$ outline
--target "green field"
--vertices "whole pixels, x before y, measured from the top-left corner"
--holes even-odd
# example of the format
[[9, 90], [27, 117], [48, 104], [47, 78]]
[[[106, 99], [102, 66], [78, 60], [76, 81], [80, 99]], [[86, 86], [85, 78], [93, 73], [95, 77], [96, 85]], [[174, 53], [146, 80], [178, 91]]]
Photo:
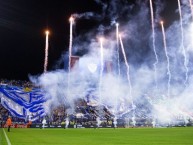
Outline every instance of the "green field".
[[106, 129], [102, 128], [98, 129], [34, 129], [30, 128], [30, 129], [25, 128], [21, 129], [15, 128], [11, 128], [11, 132], [7, 132], [7, 128], [4, 128], [5, 133], [4, 135], [2, 128], [0, 134], [1, 136], [0, 141], [1, 145], [7, 145], [7, 141], [5, 137], [6, 133], [11, 145], [123, 145], [121, 144], [128, 145], [193, 145], [193, 127], [179, 127], [177, 128], [130, 128], [114, 129], [110, 128]]

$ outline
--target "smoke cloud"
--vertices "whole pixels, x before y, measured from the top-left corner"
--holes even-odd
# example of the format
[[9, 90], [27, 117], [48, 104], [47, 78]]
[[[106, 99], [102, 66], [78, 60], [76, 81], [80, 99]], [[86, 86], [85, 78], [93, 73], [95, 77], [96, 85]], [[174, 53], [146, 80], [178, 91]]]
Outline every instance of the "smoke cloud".
[[[189, 70], [188, 75], [188, 82], [184, 84], [185, 75], [184, 58], [181, 41], [181, 37], [180, 24], [179, 20], [172, 21], [170, 26], [166, 26], [166, 40], [168, 51], [168, 55], [170, 59], [171, 82], [170, 87], [170, 96], [167, 96], [167, 85], [168, 81], [167, 66], [167, 62], [164, 50], [161, 28], [158, 21], [165, 16], [160, 14], [165, 10], [165, 7], [169, 7], [158, 0], [153, 4], [155, 11], [155, 26], [156, 40], [155, 44], [158, 55], [159, 62], [157, 65], [157, 88], [155, 88], [154, 71], [153, 65], [155, 58], [152, 46], [152, 39], [151, 35], [152, 31], [149, 4], [148, 0], [144, 1], [140, 0], [130, 4], [127, 0], [116, 0], [107, 2], [99, 0], [94, 1], [103, 8], [101, 14], [94, 12], [87, 12], [80, 14], [71, 15], [77, 19], [78, 26], [78, 19], [100, 19], [101, 25], [94, 30], [89, 31], [85, 34], [81, 34], [75, 38], [73, 46], [73, 54], [77, 54], [83, 51], [87, 53], [80, 56], [79, 60], [70, 72], [62, 69], [46, 73], [36, 78], [31, 77], [31, 80], [42, 87], [46, 91], [47, 95], [50, 99], [46, 104], [49, 113], [49, 106], [62, 104], [69, 108], [69, 113], [73, 113], [75, 106], [74, 102], [78, 99], [83, 99], [90, 103], [106, 106], [113, 113], [119, 117], [138, 118], [150, 118], [159, 122], [170, 124], [180, 118], [185, 121], [193, 118], [193, 106], [192, 108], [193, 98], [191, 91], [193, 82], [192, 75], [193, 70], [192, 67], [193, 54], [192, 33], [193, 29], [189, 4], [183, 1], [182, 5], [184, 37], [184, 44], [187, 57], [187, 65]], [[115, 21], [119, 23], [119, 31], [122, 36], [124, 46], [130, 68], [129, 75], [131, 82], [132, 94], [129, 93], [129, 86], [127, 78], [127, 71], [121, 49], [118, 50], [120, 57], [120, 71], [122, 75], [118, 76], [116, 33]], [[100, 85], [101, 54], [100, 49], [99, 35], [104, 37], [103, 45], [104, 49], [104, 56], [105, 68], [109, 62], [111, 67], [109, 71], [105, 69], [102, 75], [102, 81]], [[178, 12], [178, 7], [173, 10]], [[82, 37], [85, 41], [80, 41]], [[102, 28], [103, 33], [100, 32]]]

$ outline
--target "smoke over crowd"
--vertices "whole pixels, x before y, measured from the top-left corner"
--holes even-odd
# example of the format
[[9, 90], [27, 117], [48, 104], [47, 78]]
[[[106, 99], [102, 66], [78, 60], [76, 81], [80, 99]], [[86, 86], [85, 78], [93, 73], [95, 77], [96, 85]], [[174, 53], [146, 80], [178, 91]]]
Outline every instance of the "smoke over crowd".
[[[150, 0], [139, 0], [132, 2], [125, 0], [115, 0], [109, 1], [95, 0], [96, 4], [102, 8], [97, 12], [87, 12], [79, 14], [72, 14], [77, 26], [80, 19], [86, 19], [84, 21], [95, 20], [98, 25], [96, 28], [89, 30], [85, 33], [81, 33], [77, 36], [73, 38], [72, 51], [72, 55], [81, 54], [78, 60], [70, 71], [65, 69], [58, 69], [54, 71], [47, 72], [37, 77], [31, 77], [30, 79], [45, 90], [49, 99], [45, 105], [47, 112], [49, 112], [49, 106], [64, 104], [68, 109], [68, 114], [73, 113], [75, 100], [79, 99], [83, 99], [92, 105], [102, 105], [109, 109], [115, 116], [133, 118], [141, 117], [145, 118], [149, 117], [155, 120], [167, 123], [171, 122], [180, 117], [186, 121], [193, 118], [193, 107], [192, 109], [193, 97], [191, 92], [193, 83], [192, 74], [193, 47], [192, 38], [193, 27], [192, 23], [193, 19], [191, 11], [192, 7], [188, 0], [182, 0], [179, 7], [171, 9], [172, 13], [180, 17], [177, 19], [171, 19], [165, 22], [163, 17], [167, 17], [163, 12], [170, 7], [166, 1], [153, 0], [154, 26], [153, 28], [151, 21]], [[125, 54], [127, 60], [125, 60], [120, 43], [116, 38], [116, 23], [119, 23], [119, 34], [121, 34]], [[167, 48], [165, 53], [161, 26], [159, 21], [164, 20], [165, 32], [166, 37], [165, 40]], [[103, 37], [103, 58], [104, 68], [101, 67], [101, 60], [100, 37]], [[171, 1], [177, 6], [179, 1]], [[181, 18], [178, 10], [181, 9]], [[155, 36], [151, 35], [154, 30]], [[127, 67], [126, 62], [129, 64]], [[155, 50], [153, 47], [155, 44]]]

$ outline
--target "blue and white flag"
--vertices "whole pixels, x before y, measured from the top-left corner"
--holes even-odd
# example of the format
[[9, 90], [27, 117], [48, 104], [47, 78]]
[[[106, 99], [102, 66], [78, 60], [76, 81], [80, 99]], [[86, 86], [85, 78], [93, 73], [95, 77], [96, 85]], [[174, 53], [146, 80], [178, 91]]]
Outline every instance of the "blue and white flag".
[[12, 115], [19, 118], [26, 119], [30, 116], [30, 120], [33, 121], [37, 120], [38, 118], [43, 116], [45, 115], [45, 111], [43, 105], [44, 102], [46, 102], [45, 95], [44, 97], [45, 92], [38, 88], [32, 89], [30, 90], [29, 88], [27, 91], [23, 88], [14, 86], [2, 85], [0, 85], [0, 89], [1, 103]]

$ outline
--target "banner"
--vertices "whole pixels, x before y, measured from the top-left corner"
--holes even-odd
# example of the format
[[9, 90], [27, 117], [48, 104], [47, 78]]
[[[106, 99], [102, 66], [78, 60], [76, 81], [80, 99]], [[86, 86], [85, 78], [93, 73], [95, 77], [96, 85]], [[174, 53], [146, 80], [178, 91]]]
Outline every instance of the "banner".
[[1, 104], [14, 116], [22, 119], [26, 119], [34, 121], [45, 115], [45, 112], [43, 107], [43, 103], [47, 101], [46, 100], [43, 94], [46, 94], [42, 90], [38, 88], [32, 89], [27, 89], [27, 92], [25, 88], [19, 87], [14, 86], [0, 85], [0, 88]]

